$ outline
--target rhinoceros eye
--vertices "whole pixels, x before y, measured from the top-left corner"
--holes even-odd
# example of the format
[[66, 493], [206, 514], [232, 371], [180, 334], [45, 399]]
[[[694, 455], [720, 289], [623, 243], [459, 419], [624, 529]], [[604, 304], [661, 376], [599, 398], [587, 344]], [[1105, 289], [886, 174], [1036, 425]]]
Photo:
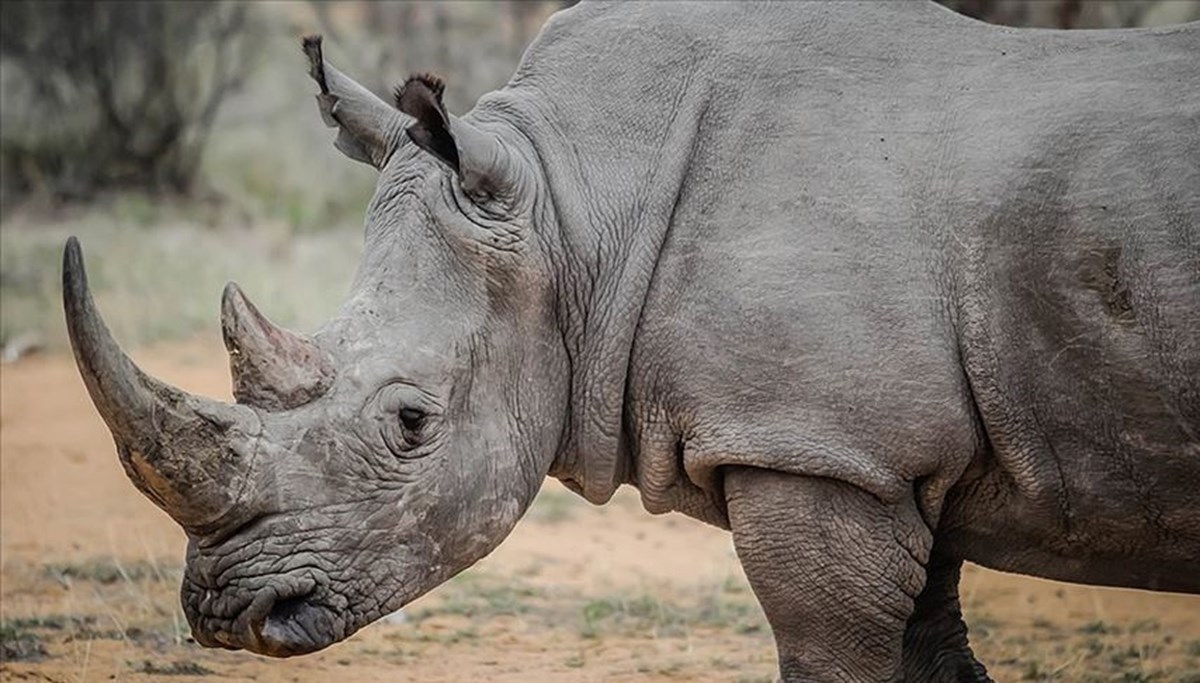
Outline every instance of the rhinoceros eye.
[[398, 457], [407, 458], [421, 457], [427, 453], [431, 442], [437, 437], [433, 429], [434, 417], [439, 414], [440, 404], [432, 397], [409, 383], [395, 382], [385, 386], [376, 394], [378, 411], [375, 418], [380, 437], [389, 450]]
[[424, 412], [414, 408], [404, 408], [399, 411], [399, 417], [402, 427], [409, 432], [416, 433], [420, 431], [424, 424], [426, 416]]

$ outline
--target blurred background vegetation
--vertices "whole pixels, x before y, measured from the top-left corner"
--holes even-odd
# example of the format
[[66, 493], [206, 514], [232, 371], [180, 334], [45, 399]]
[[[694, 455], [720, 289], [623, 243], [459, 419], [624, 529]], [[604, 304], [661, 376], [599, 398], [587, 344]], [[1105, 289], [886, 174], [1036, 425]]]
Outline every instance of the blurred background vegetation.
[[[478, 96], [503, 84], [546, 18], [573, 1], [411, 2], [106, 2], [6, 0], [0, 4], [0, 341], [9, 360], [42, 346], [61, 346], [65, 340], [58, 299], [59, 257], [67, 234], [81, 236], [99, 302], [119, 339], [132, 344], [183, 337], [205, 329], [216, 335], [217, 299], [224, 281], [235, 278], [279, 323], [308, 331], [331, 313], [344, 294], [359, 255], [362, 213], [374, 187], [374, 171], [340, 157], [318, 116], [298, 46], [300, 34], [325, 33], [327, 58], [381, 95], [413, 71], [432, 71], [448, 76], [447, 103], [451, 111], [466, 112]], [[1200, 0], [940, 0], [953, 9], [982, 20], [1017, 26], [1084, 28], [1150, 26], [1200, 19]]]

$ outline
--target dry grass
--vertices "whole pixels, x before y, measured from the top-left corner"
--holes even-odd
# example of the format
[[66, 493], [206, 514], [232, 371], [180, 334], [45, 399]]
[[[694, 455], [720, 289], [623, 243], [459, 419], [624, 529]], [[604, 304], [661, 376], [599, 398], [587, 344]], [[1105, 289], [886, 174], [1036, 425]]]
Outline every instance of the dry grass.
[[1063, 584], [983, 571], [968, 565], [962, 586], [963, 606], [973, 648], [997, 681], [1063, 681], [1084, 683], [1160, 681], [1174, 683], [1200, 683], [1200, 642], [1197, 631], [1195, 598]]
[[[770, 680], [773, 658], [769, 628], [741, 575], [714, 583], [658, 583], [635, 590], [628, 580], [618, 592], [601, 592], [546, 584], [487, 567], [470, 570], [421, 601], [406, 617], [372, 627], [370, 637], [356, 638], [338, 654], [337, 663], [365, 658], [400, 670], [430, 657], [464, 656], [495, 643], [512, 641], [527, 649], [540, 640], [553, 644], [565, 681], [606, 660], [606, 651], [627, 648], [628, 672], [669, 679], [708, 679], [715, 672], [730, 680]], [[70, 596], [66, 602], [47, 601], [34, 610], [26, 606], [0, 623], [0, 637], [8, 663], [68, 662], [82, 672], [93, 647], [122, 649], [125, 675], [156, 680], [165, 676], [217, 676], [231, 672], [241, 656], [198, 650], [182, 629], [175, 589], [180, 571], [174, 559], [122, 564], [116, 557], [102, 557], [63, 566], [9, 566], [5, 574], [29, 592]], [[1154, 619], [1076, 622], [1071, 611], [1055, 614], [1042, 608], [1028, 616], [992, 616], [1019, 602], [1056, 599], [1036, 591], [1010, 593], [1002, 576], [981, 573], [975, 577], [976, 603], [968, 610], [975, 650], [999, 681], [1139, 682], [1194, 683], [1200, 680], [1200, 638], [1174, 632]], [[739, 642], [739, 647], [702, 659], [689, 654], [695, 642]], [[1099, 610], [1109, 598], [1100, 596]]]
[[251, 230], [230, 216], [216, 216], [222, 227], [205, 225], [214, 218], [197, 210], [147, 204], [134, 197], [126, 197], [107, 205], [52, 221], [16, 216], [6, 219], [0, 238], [0, 343], [31, 332], [53, 347], [62, 347], [66, 337], [61, 310], [61, 251], [68, 235], [78, 235], [84, 248], [90, 282], [104, 316], [119, 340], [132, 345], [200, 334], [217, 334], [220, 292], [227, 281], [234, 280], [278, 323], [309, 331], [330, 315], [344, 297], [362, 248], [358, 230], [343, 229], [313, 233], [296, 233], [283, 223], [261, 223]]

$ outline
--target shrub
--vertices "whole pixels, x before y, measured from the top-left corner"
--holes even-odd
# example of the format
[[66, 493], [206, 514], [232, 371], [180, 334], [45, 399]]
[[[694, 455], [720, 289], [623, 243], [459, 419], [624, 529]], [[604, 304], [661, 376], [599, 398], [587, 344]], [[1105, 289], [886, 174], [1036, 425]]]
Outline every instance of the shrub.
[[248, 10], [245, 4], [174, 2], [76, 2], [60, 0], [7, 0], [0, 4], [0, 56], [4, 58], [2, 150], [3, 202], [31, 192], [45, 192], [57, 198], [85, 198], [103, 189], [130, 188], [185, 193], [192, 190], [202, 151], [222, 101], [244, 81], [251, 42], [245, 39]]

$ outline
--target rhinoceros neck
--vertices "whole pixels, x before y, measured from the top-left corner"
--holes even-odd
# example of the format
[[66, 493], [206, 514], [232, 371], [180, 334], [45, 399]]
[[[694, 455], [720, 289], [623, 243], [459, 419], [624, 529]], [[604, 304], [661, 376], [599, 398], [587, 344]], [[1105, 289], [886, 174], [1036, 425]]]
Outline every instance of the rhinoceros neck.
[[[624, 3], [609, 5], [583, 4], [554, 16], [528, 50], [511, 82], [503, 89], [481, 101], [481, 107], [502, 114], [530, 140], [546, 183], [543, 193], [555, 216], [554, 225], [538, 226], [553, 250], [559, 289], [558, 319], [572, 370], [569, 425], [550, 473], [596, 504], [606, 501], [621, 483], [632, 483], [639, 447], [628, 431], [629, 368], [645, 304], [667, 236], [689, 228], [674, 222], [698, 154], [726, 127], [756, 69], [778, 67], [777, 61], [757, 60], [755, 32], [775, 25], [778, 45], [804, 45], [814, 27], [837, 25], [841, 35], [855, 35], [858, 8], [837, 3], [735, 5], [722, 3]], [[896, 3], [899, 14], [943, 11], [918, 4]], [[688, 196], [687, 202], [705, 203], [709, 198]], [[753, 121], [741, 121], [742, 128], [753, 133]]]
[[[685, 30], [643, 35], [636, 27], [637, 14], [581, 7], [552, 22], [527, 53], [520, 69], [506, 88], [483, 99], [475, 113], [485, 116], [502, 114], [527, 137], [540, 164], [545, 183], [542, 193], [555, 218], [554, 225], [540, 225], [544, 241], [553, 250], [560, 306], [558, 318], [572, 371], [568, 429], [549, 473], [594, 503], [606, 502], [621, 483], [628, 482], [636, 449], [623, 428], [629, 364], [643, 306], [688, 171], [710, 88], [699, 76], [708, 51]], [[597, 61], [597, 45], [606, 44], [606, 34], [630, 43], [628, 52]]]

